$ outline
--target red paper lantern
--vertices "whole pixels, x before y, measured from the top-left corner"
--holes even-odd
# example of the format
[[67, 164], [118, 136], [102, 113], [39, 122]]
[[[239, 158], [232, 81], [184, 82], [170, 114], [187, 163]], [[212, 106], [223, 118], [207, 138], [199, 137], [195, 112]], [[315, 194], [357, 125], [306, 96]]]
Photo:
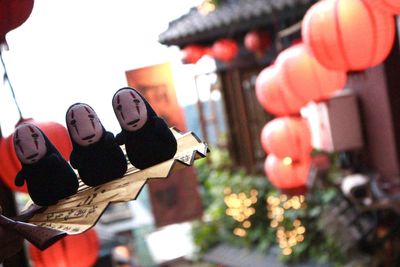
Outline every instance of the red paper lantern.
[[198, 45], [189, 45], [184, 48], [183, 49], [183, 62], [186, 64], [194, 64], [206, 54], [206, 48], [202, 46]]
[[311, 164], [310, 158], [306, 159], [297, 162], [288, 160], [282, 160], [277, 157], [273, 154], [269, 154], [265, 161], [264, 165], [264, 169], [268, 179], [274, 186], [280, 190], [285, 193], [304, 193], [307, 186], [308, 177]]
[[313, 101], [320, 101], [329, 98], [333, 93], [343, 89], [347, 79], [346, 73], [344, 71], [340, 71], [328, 69], [321, 65], [309, 52], [304, 44], [300, 43], [286, 49], [280, 53], [275, 64], [279, 65], [282, 71], [282, 81], [284, 86], [294, 95], [306, 102]]
[[226, 61], [224, 62], [230, 61], [234, 59], [238, 53], [239, 49], [237, 44], [233, 39], [225, 38], [226, 39], [221, 39], [217, 41], [213, 44], [211, 48], [212, 50], [212, 56], [216, 59], [222, 61]]
[[284, 116], [299, 113], [301, 107], [307, 103], [301, 99], [297, 98], [291, 93], [287, 90], [281, 86], [280, 79], [281, 74], [279, 68], [274, 65], [270, 65], [262, 70], [257, 77], [255, 87], [257, 100], [265, 110], [277, 116]]
[[395, 24], [394, 17], [390, 14], [373, 8], [368, 2], [361, 0], [322, 0], [313, 5], [305, 14], [302, 24], [302, 36], [305, 43], [311, 50], [318, 61], [327, 68], [346, 71], [351, 70], [355, 71], [365, 69], [379, 64], [384, 61], [393, 47], [395, 34]]
[[27, 20], [31, 13], [33, 8], [34, 0], [1, 0], [0, 3], [0, 44], [5, 43], [6, 41], [5, 37], [8, 32], [20, 26]]
[[280, 159], [289, 158], [293, 161], [299, 161], [310, 156], [312, 150], [311, 139], [311, 133], [307, 122], [308, 121], [301, 117], [280, 117], [272, 120], [265, 125], [261, 133], [261, 143], [263, 148], [267, 154], [271, 153]]
[[69, 235], [54, 244], [42, 252], [31, 244], [29, 244], [29, 253], [33, 262], [35, 267], [90, 267], [94, 265], [98, 257], [100, 246], [97, 234], [94, 228], [93, 228], [84, 233], [76, 235]]
[[400, 14], [400, 1], [398, 0], [364, 0], [370, 3], [373, 8], [378, 8], [386, 12], [388, 12], [392, 14]]
[[[9, 188], [14, 191], [27, 192], [26, 184], [22, 187], [15, 186], [14, 181], [15, 177], [22, 167], [16, 155], [12, 138], [12, 134], [10, 136], [0, 139], [0, 176]], [[54, 122], [37, 122], [30, 119], [24, 119], [19, 123], [27, 122], [35, 124], [37, 126], [44, 132], [66, 160], [69, 160], [70, 154], [72, 150], [72, 145], [68, 133], [67, 129], [62, 125], [58, 123]]]
[[213, 55], [212, 48], [210, 47], [205, 47], [205, 55], [207, 55], [211, 57], [213, 57]]
[[293, 45], [302, 44], [303, 42], [301, 38], [297, 38], [299, 39], [292, 40], [290, 44]]
[[270, 45], [271, 44], [271, 40], [269, 34], [267, 33], [269, 32], [257, 30], [259, 31], [251, 31], [246, 34], [244, 38], [244, 44], [247, 49], [252, 52], [258, 54], [256, 55], [261, 56]]

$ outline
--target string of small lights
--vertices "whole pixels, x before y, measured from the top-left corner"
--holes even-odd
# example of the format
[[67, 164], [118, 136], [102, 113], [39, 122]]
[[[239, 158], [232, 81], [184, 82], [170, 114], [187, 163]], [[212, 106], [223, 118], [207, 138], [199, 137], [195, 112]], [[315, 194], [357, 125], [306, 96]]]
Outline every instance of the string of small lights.
[[212, 12], [217, 8], [219, 1], [215, 0], [204, 0], [197, 8], [197, 9], [201, 15], [205, 16]]
[[305, 199], [303, 195], [298, 196], [294, 196], [290, 198], [286, 194], [282, 194], [279, 196], [268, 196], [266, 200], [268, 211], [268, 217], [270, 220], [270, 226], [277, 229], [276, 236], [278, 244], [282, 251], [282, 254], [286, 256], [290, 255], [293, 251], [293, 247], [305, 240], [304, 239], [304, 235], [307, 229], [304, 227], [299, 219], [295, 219], [292, 223], [290, 229], [286, 229], [283, 223], [287, 218], [285, 216], [285, 211], [292, 209], [298, 210], [305, 207]]
[[236, 236], [243, 237], [247, 235], [246, 229], [249, 229], [251, 227], [251, 223], [249, 219], [256, 211], [254, 206], [257, 202], [258, 191], [254, 189], [250, 190], [249, 196], [245, 192], [241, 192], [237, 194], [232, 192], [231, 188], [228, 187], [224, 189], [224, 201], [227, 207], [226, 211], [226, 215], [230, 216], [236, 221], [240, 223], [241, 227], [237, 227], [232, 231]]
[[[295, 219], [287, 229], [283, 223], [289, 219], [285, 216], [285, 212], [292, 209], [298, 210], [306, 206], [304, 195], [289, 197], [284, 194], [277, 196], [273, 196], [271, 195], [266, 198], [267, 209], [271, 227], [276, 229], [276, 239], [278, 244], [282, 251], [282, 254], [287, 256], [292, 254], [294, 246], [304, 241], [306, 229], [302, 224], [301, 219]], [[257, 202], [258, 198], [258, 191], [252, 188], [248, 194], [244, 192], [234, 193], [230, 187], [226, 187], [224, 190], [224, 202], [227, 207], [225, 213], [239, 223], [241, 225], [233, 229], [233, 234], [239, 237], [244, 237], [247, 235], [247, 231], [252, 225], [249, 219], [252, 215], [256, 213], [254, 206]]]

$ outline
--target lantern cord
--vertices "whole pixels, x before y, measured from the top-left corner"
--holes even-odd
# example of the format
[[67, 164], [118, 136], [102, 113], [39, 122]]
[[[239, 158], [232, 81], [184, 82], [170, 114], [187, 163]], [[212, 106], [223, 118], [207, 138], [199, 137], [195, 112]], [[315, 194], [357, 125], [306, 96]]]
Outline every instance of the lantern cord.
[[288, 36], [300, 30], [301, 29], [302, 21], [300, 21], [290, 26], [289, 27], [282, 30], [277, 33], [278, 37], [281, 38]]
[[[0, 59], [4, 70], [4, 74], [3, 79], [4, 84], [7, 82], [8, 85], [12, 94], [12, 96], [14, 100], [16, 106], [19, 114], [20, 120], [23, 118], [21, 110], [18, 104], [14, 90], [8, 75], [5, 63], [3, 59], [3, 56], [0, 49]], [[1, 135], [1, 130], [0, 133]]]

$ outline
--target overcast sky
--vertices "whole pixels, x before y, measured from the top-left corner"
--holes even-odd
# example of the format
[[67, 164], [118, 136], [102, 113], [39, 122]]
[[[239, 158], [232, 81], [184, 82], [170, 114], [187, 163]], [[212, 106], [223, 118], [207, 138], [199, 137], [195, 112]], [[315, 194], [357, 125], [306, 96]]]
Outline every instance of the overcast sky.
[[[64, 119], [67, 108], [75, 102], [85, 102], [95, 109], [107, 130], [115, 131], [120, 130], [111, 107], [111, 98], [116, 90], [127, 85], [124, 71], [132, 69], [170, 61], [178, 63], [179, 52], [177, 48], [163, 46], [157, 42], [159, 34], [167, 28], [168, 22], [186, 13], [191, 7], [199, 4], [201, 0], [149, 0], [143, 1], [127, 0], [36, 0], [31, 15], [23, 25], [7, 34], [6, 38], [9, 45], [9, 51], [3, 51], [3, 57], [7, 66], [8, 72], [24, 116], [33, 118], [40, 121], [55, 121], [65, 124]], [[0, 122], [5, 136], [11, 133], [18, 116], [7, 87], [0, 85]], [[177, 87], [182, 87], [186, 82], [178, 81]], [[179, 100], [183, 103], [191, 97], [184, 97]], [[189, 74], [183, 80], [192, 79]]]

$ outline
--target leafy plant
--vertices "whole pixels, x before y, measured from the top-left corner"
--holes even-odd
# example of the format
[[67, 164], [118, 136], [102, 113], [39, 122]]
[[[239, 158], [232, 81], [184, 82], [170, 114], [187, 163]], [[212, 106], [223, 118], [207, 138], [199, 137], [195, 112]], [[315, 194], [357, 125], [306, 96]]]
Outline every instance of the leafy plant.
[[[268, 226], [269, 222], [266, 216], [267, 212], [265, 202], [265, 197], [268, 192], [274, 190], [263, 176], [249, 175], [242, 170], [233, 171], [227, 151], [212, 149], [211, 159], [208, 163], [206, 159], [197, 161], [196, 166], [201, 187], [202, 196], [205, 212], [204, 221], [199, 221], [194, 224], [194, 240], [200, 251], [204, 252], [214, 245], [220, 242], [226, 242], [240, 247], [257, 248], [263, 251], [272, 244], [274, 239], [274, 234]], [[228, 208], [226, 202], [226, 196], [245, 196], [250, 200], [251, 193], [256, 194], [257, 199], [250, 207], [256, 212], [241, 222], [232, 218], [232, 216], [227, 215]], [[242, 236], [234, 235], [235, 229], [243, 229], [246, 233]], [[249, 221], [246, 226], [251, 225], [247, 228], [242, 226], [244, 221]]]
[[[327, 185], [317, 185], [305, 197], [305, 205], [300, 208], [285, 208], [283, 218], [278, 222], [273, 222], [273, 218], [269, 216], [268, 196], [282, 198], [280, 192], [270, 184], [264, 175], [250, 175], [242, 170], [233, 168], [227, 151], [218, 149], [211, 149], [210, 158], [196, 161], [196, 167], [201, 187], [201, 192], [205, 211], [203, 220], [195, 222], [193, 229], [193, 238], [200, 255], [219, 243], [227, 243], [234, 246], [256, 250], [262, 253], [267, 253], [268, 249], [279, 244], [277, 236], [277, 232], [283, 229], [293, 232], [294, 221], [300, 222], [306, 230], [304, 237], [292, 247], [287, 255], [281, 255], [280, 260], [287, 262], [298, 262], [309, 260], [332, 263], [332, 265], [342, 266], [345, 260], [335, 240], [325, 235], [324, 230], [319, 222], [324, 210], [333, 200], [337, 194], [336, 189], [332, 187], [320, 188]], [[337, 169], [332, 165], [332, 175], [336, 175]]]

